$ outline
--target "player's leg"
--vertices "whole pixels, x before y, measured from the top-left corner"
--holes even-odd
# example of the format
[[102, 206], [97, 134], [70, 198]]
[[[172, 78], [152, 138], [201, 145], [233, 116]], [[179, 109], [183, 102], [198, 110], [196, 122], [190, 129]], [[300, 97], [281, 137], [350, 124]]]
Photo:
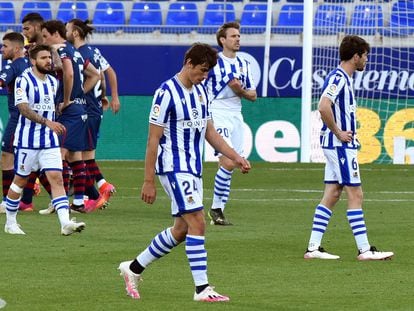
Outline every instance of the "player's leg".
[[106, 181], [95, 160], [95, 149], [96, 151], [99, 135], [99, 131], [102, 119], [101, 116], [88, 116], [88, 153], [86, 157], [85, 163], [87, 167], [87, 170], [93, 180], [96, 181], [99, 191], [99, 192], [103, 197], [107, 203], [115, 191], [115, 187], [113, 185]]
[[0, 213], [5, 213], [5, 200], [10, 186], [13, 180], [14, 176], [14, 151], [13, 142], [15, 129], [17, 124], [18, 116], [13, 114], [9, 119], [3, 133], [1, 150], [2, 152], [1, 156], [2, 178], [2, 184], [3, 198], [2, 202], [0, 206]]
[[51, 187], [52, 204], [58, 216], [61, 227], [61, 231], [62, 235], [69, 235], [75, 232], [80, 232], [85, 228], [85, 224], [82, 222], [78, 223], [69, 219], [69, 202], [63, 184], [61, 154], [59, 148], [52, 148], [40, 151], [40, 159], [39, 161], [40, 167], [48, 180]]
[[105, 208], [107, 204], [107, 201], [104, 196], [99, 193], [95, 187], [95, 180], [93, 175], [93, 171], [91, 171], [89, 165], [92, 157], [93, 158], [95, 153], [94, 150], [82, 151], [82, 157], [85, 164], [86, 179], [85, 182], [85, 194], [89, 197], [85, 202], [85, 212], [92, 212], [98, 209]]
[[356, 245], [358, 249], [358, 260], [379, 260], [388, 259], [393, 256], [393, 252], [382, 252], [377, 250], [375, 246], [371, 246], [368, 240], [367, 230], [362, 206], [363, 202], [363, 194], [357, 157], [357, 150], [350, 149], [338, 148], [338, 157], [346, 160], [340, 161], [342, 176], [342, 182], [345, 186], [345, 190], [347, 194], [348, 200], [347, 218], [355, 239]]
[[315, 209], [311, 233], [307, 249], [304, 256], [305, 259], [339, 259], [339, 256], [333, 255], [326, 252], [321, 246], [322, 239], [329, 223], [335, 205], [339, 200], [344, 186], [340, 185], [341, 179], [339, 169], [338, 158], [335, 150], [328, 150], [324, 149], [324, 153], [326, 158], [325, 173], [324, 179], [325, 185], [324, 193], [322, 199]]
[[15, 175], [9, 189], [6, 199], [6, 222], [4, 230], [6, 233], [13, 234], [25, 234], [21, 229], [17, 222], [17, 216], [18, 208], [21, 197], [23, 190], [27, 183], [28, 177], [32, 170], [37, 170], [38, 151], [34, 150], [21, 149], [17, 149], [15, 155]]
[[[229, 159], [222, 154], [216, 153], [219, 158], [219, 166], [214, 179], [214, 188], [212, 205], [208, 214], [211, 219], [211, 224], [220, 225], [232, 225], [226, 218], [223, 213], [230, 194], [232, 176], [235, 165], [232, 160]], [[228, 115], [222, 115], [219, 113], [213, 113], [214, 123], [217, 131], [231, 147], [235, 148], [232, 138], [235, 133], [234, 129], [235, 123]]]

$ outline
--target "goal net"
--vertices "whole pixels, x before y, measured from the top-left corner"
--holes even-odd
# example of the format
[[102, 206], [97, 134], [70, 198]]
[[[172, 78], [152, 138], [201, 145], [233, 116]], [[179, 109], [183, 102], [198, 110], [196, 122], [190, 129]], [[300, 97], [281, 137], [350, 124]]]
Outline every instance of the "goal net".
[[[367, 4], [341, 3], [336, 6], [345, 8], [345, 26], [335, 25], [341, 18], [338, 10], [332, 4], [330, 14], [336, 15], [335, 22], [326, 24], [326, 17], [317, 14], [321, 4], [315, 3], [316, 16], [315, 25], [313, 41], [313, 73], [311, 135], [312, 139], [311, 148], [311, 161], [316, 162], [324, 161], [323, 155], [319, 145], [319, 133], [322, 122], [317, 109], [324, 79], [328, 73], [339, 65], [339, 58], [338, 47], [344, 35], [349, 34], [355, 34], [362, 37], [370, 43], [371, 49], [368, 58], [368, 62], [364, 72], [357, 72], [354, 76], [354, 90], [358, 107], [357, 114], [358, 124], [357, 133], [361, 146], [359, 153], [359, 163], [414, 163], [414, 61], [414, 41], [410, 38], [414, 31], [414, 6], [412, 1], [388, 2], [377, 1]], [[333, 33], [333, 29], [338, 29], [343, 31]], [[325, 20], [318, 22], [317, 18], [325, 18]]]

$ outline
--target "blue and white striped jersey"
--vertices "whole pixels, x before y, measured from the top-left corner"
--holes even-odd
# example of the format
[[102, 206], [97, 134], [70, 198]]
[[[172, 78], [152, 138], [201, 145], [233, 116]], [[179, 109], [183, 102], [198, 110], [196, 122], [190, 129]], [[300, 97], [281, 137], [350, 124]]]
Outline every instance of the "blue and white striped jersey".
[[[25, 71], [21, 76], [16, 79], [15, 86], [15, 106], [23, 103], [27, 103], [31, 109], [40, 115], [50, 120], [55, 120], [55, 99], [58, 87], [58, 82], [56, 78], [47, 74], [45, 80], [41, 80], [34, 75], [32, 68]], [[44, 125], [31, 121], [23, 116], [19, 115], [18, 123], [16, 128], [14, 140], [14, 146], [22, 148], [33, 149], [43, 149], [59, 147], [59, 141], [57, 136], [51, 129]]]
[[238, 56], [235, 58], [229, 58], [225, 56], [220, 52], [217, 64], [209, 73], [208, 77], [203, 84], [208, 88], [209, 97], [212, 101], [211, 109], [228, 109], [241, 111], [241, 98], [234, 93], [228, 85], [229, 82], [235, 78], [239, 79], [244, 89], [253, 90], [256, 88], [255, 84], [253, 80], [249, 62]]
[[158, 150], [158, 156], [156, 164], [156, 170], [157, 174], [164, 174], [168, 172], [186, 172], [200, 177], [202, 174], [202, 159], [207, 121], [210, 117], [208, 109], [208, 100], [207, 93], [202, 84], [194, 85], [190, 91], [182, 85], [177, 76], [165, 81], [155, 93], [149, 118], [150, 123], [164, 127], [164, 133], [160, 140]]
[[4, 81], [7, 86], [8, 104], [9, 114], [12, 115], [12, 114], [17, 116], [19, 113], [17, 108], [15, 105], [14, 92], [15, 82], [16, 78], [22, 74], [24, 70], [25, 70], [31, 66], [29, 61], [27, 57], [18, 58], [10, 63], [6, 64], [0, 73], [0, 80]]
[[326, 97], [330, 99], [333, 104], [332, 106], [332, 110], [335, 121], [339, 128], [344, 131], [352, 131], [354, 135], [352, 141], [348, 143], [341, 142], [330, 130], [324, 123], [321, 130], [320, 142], [322, 148], [332, 149], [335, 147], [341, 147], [353, 149], [357, 149], [359, 145], [356, 136], [356, 125], [357, 127], [356, 115], [357, 103], [355, 99], [353, 88], [353, 79], [339, 66], [329, 74], [325, 80], [321, 97]]

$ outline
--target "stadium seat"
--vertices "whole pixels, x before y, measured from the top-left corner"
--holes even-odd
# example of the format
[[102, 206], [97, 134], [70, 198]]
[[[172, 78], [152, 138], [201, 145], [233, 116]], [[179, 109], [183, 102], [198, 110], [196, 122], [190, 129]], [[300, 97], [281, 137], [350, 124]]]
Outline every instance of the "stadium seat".
[[123, 30], [126, 22], [124, 6], [122, 2], [97, 2], [93, 19], [93, 24], [97, 32], [115, 32], [119, 30]]
[[243, 2], [243, 0], [212, 0], [215, 2]]
[[235, 16], [235, 10], [233, 4], [229, 3], [223, 4], [225, 3], [209, 3], [206, 7], [205, 13], [202, 26], [199, 30], [200, 33], [215, 33], [222, 24], [226, 22], [235, 21], [236, 17]]
[[169, 4], [169, 6], [165, 25], [167, 27], [162, 28], [162, 32], [171, 33], [189, 33], [192, 31], [197, 30], [199, 22], [198, 11], [197, 7], [195, 3], [187, 2], [174, 2]]
[[72, 19], [76, 18], [80, 19], [84, 21], [88, 19], [88, 10], [87, 6], [85, 2], [75, 1], [70, 1], [66, 2], [60, 2], [59, 7], [57, 13], [56, 19], [60, 20], [65, 23]]
[[298, 3], [302, 3], [305, 1], [303, 0], [286, 0], [286, 2]]
[[135, 2], [132, 8], [129, 23], [129, 27], [125, 28], [127, 32], [152, 32], [161, 28], [156, 26], [162, 25], [162, 14], [160, 4], [157, 2]]
[[383, 24], [384, 22], [382, 8], [380, 5], [368, 4], [361, 5], [356, 5], [353, 13], [351, 19], [351, 23], [349, 29], [349, 34], [366, 35], [375, 35], [377, 32], [382, 33]]
[[324, 2], [329, 3], [345, 3], [354, 2], [354, 0], [324, 0]]
[[276, 25], [271, 31], [275, 33], [290, 34], [297, 34], [303, 32], [303, 27], [304, 5], [302, 4], [284, 4], [281, 8], [278, 21]]
[[12, 2], [0, 2], [0, 32], [4, 32], [10, 29], [16, 31], [15, 26], [16, 22], [15, 18], [15, 14], [14, 7]]
[[20, 17], [20, 22], [23, 18], [23, 17], [29, 13], [36, 12], [40, 14], [44, 19], [44, 20], [48, 20], [52, 19], [52, 13], [51, 6], [49, 2], [35, 1], [28, 1], [23, 3], [22, 9]]
[[266, 26], [267, 4], [259, 4], [247, 3], [244, 7], [241, 18], [240, 22], [241, 26], [241, 33], [250, 34], [261, 33], [265, 32]]
[[386, 35], [397, 36], [406, 36], [410, 35], [414, 33], [414, 1], [404, 1], [400, 0], [400, 1], [394, 3], [391, 11], [389, 28], [385, 32]]
[[314, 33], [316, 34], [323, 35], [336, 34], [345, 30], [346, 16], [345, 11], [345, 7], [341, 5], [321, 4], [317, 9], [314, 21]]

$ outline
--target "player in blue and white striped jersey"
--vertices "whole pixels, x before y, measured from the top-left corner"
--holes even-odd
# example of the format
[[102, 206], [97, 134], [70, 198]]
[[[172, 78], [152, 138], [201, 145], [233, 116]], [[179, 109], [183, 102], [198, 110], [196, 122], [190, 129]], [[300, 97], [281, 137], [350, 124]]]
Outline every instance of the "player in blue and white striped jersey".
[[5, 201], [4, 201], [14, 177], [14, 149], [13, 144], [15, 128], [16, 128], [19, 114], [18, 110], [15, 105], [14, 94], [14, 86], [16, 78], [25, 70], [30, 67], [29, 59], [25, 57], [24, 44], [24, 37], [19, 33], [15, 32], [11, 32], [3, 35], [3, 43], [1, 49], [3, 59], [11, 62], [5, 65], [3, 69], [0, 72], [0, 87], [7, 87], [8, 106], [9, 118], [3, 133], [2, 139], [1, 154], [2, 180], [3, 200], [0, 206], [0, 213], [5, 213]]
[[26, 70], [15, 80], [15, 104], [19, 110], [20, 114], [14, 140], [15, 152], [15, 175], [6, 199], [6, 216], [5, 232], [11, 234], [25, 234], [18, 224], [16, 218], [21, 194], [31, 172], [39, 170], [45, 174], [51, 185], [52, 203], [55, 207], [60, 222], [62, 235], [68, 235], [83, 230], [86, 225], [69, 219], [69, 203], [63, 186], [61, 154], [57, 135], [63, 134], [66, 129], [61, 123], [55, 121], [55, 102], [58, 86], [56, 78], [48, 74], [52, 67], [51, 49], [45, 45], [37, 45], [28, 52], [33, 67]]
[[340, 45], [339, 52], [341, 61], [339, 66], [328, 75], [325, 81], [319, 104], [319, 110], [323, 123], [321, 134], [321, 145], [326, 158], [325, 173], [325, 188], [323, 198], [316, 208], [314, 215], [312, 229], [308, 247], [304, 255], [304, 259], [339, 259], [339, 256], [327, 253], [321, 246], [322, 238], [326, 230], [333, 212], [334, 207], [339, 200], [342, 192], [345, 188], [348, 200], [347, 218], [353, 233], [359, 253], [357, 257], [358, 260], [381, 260], [393, 257], [393, 252], [381, 252], [369, 244], [362, 206], [363, 196], [357, 154], [358, 143], [356, 135], [357, 122], [356, 117], [357, 104], [353, 90], [353, 81], [352, 77], [355, 71], [363, 71], [367, 63], [370, 46], [363, 38], [356, 36], [345, 36]]
[[[242, 156], [244, 156], [244, 123], [242, 113], [242, 98], [246, 99], [250, 101], [255, 101], [257, 97], [255, 84], [252, 75], [249, 62], [236, 54], [240, 49], [240, 25], [236, 22], [230, 22], [222, 25], [216, 33], [217, 44], [224, 49], [219, 55], [217, 64], [209, 74], [208, 78], [205, 82], [211, 99], [211, 112], [213, 121], [217, 131], [231, 147], [232, 147]], [[219, 167], [216, 174], [215, 179], [212, 205], [209, 214], [212, 224], [219, 225], [231, 225], [223, 213], [230, 194], [231, 186], [232, 174], [236, 164], [226, 157], [216, 151], [216, 154], [219, 158]]]
[[208, 112], [208, 99], [204, 87], [200, 84], [207, 76], [208, 71], [217, 63], [217, 51], [206, 44], [196, 43], [186, 52], [182, 69], [177, 75], [162, 84], [155, 94], [149, 120], [150, 123], [146, 154], [144, 183], [142, 187], [141, 198], [148, 204], [154, 203], [156, 196], [155, 174], [159, 175], [161, 183], [171, 200], [171, 212], [175, 219], [173, 227], [168, 228], [158, 234], [146, 249], [137, 256], [135, 260], [122, 262], [119, 267], [121, 274], [124, 278], [128, 295], [135, 299], [140, 298], [137, 286], [141, 274], [148, 265], [167, 254], [176, 246], [184, 241], [187, 257], [191, 270], [195, 286], [194, 300], [216, 302], [229, 300], [229, 298], [214, 291], [213, 287], [209, 286], [207, 275], [207, 253], [205, 249], [205, 218], [203, 209], [202, 168], [202, 158], [204, 141], [206, 140], [215, 148], [237, 163], [243, 172], [247, 172], [250, 168], [249, 162], [236, 153], [222, 138], [215, 130]]

